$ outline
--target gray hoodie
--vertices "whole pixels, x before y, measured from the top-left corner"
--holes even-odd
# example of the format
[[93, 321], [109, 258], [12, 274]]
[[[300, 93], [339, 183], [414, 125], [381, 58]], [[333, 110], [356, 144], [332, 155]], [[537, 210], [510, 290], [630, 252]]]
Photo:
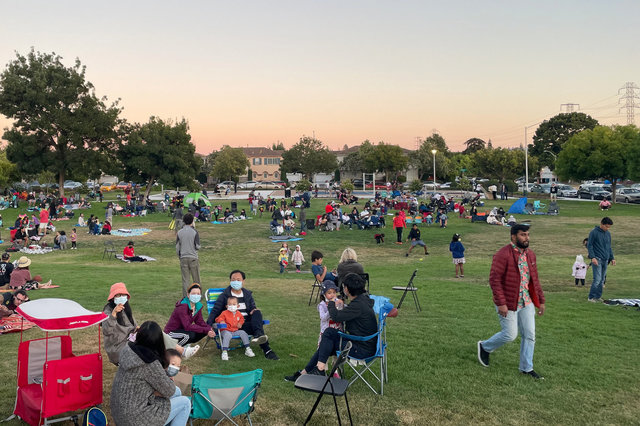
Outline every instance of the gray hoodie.
[[185, 226], [177, 233], [176, 242], [176, 252], [179, 258], [193, 258], [197, 259], [198, 255], [197, 251], [200, 247], [199, 235], [193, 226]]

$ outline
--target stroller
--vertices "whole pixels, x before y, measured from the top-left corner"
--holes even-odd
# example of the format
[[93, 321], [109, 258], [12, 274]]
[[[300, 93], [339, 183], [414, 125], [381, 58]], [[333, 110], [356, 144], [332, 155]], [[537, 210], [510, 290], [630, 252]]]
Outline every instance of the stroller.
[[[18, 352], [17, 393], [15, 406], [13, 414], [32, 426], [46, 425], [61, 421], [77, 419], [77, 415], [53, 419], [51, 417], [101, 404], [103, 381], [102, 358], [99, 347], [96, 352], [83, 355], [75, 355], [72, 350], [72, 340], [69, 334], [63, 335], [49, 336], [49, 332], [62, 332], [85, 328], [98, 324], [107, 319], [107, 315], [101, 312], [90, 312], [74, 301], [63, 299], [46, 298], [27, 302], [17, 308], [16, 312], [26, 319], [33, 322], [46, 333], [46, 338], [22, 341], [22, 332]], [[100, 340], [100, 331], [98, 327], [98, 343]]]

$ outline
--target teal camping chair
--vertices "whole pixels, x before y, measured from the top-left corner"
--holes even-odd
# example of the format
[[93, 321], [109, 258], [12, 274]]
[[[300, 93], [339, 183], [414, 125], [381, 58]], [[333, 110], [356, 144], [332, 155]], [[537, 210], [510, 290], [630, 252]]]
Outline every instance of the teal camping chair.
[[537, 213], [541, 210], [547, 206], [539, 201], [541, 200], [534, 200], [534, 202], [533, 206], [536, 213]]
[[193, 376], [191, 401], [192, 409], [190, 417], [192, 426], [194, 419], [205, 419], [216, 420], [216, 425], [228, 419], [232, 424], [237, 425], [233, 418], [242, 415], [246, 415], [248, 422], [252, 425], [250, 414], [254, 410], [257, 397], [257, 392], [262, 380], [263, 370], [257, 369], [252, 371], [232, 375], [206, 374]]

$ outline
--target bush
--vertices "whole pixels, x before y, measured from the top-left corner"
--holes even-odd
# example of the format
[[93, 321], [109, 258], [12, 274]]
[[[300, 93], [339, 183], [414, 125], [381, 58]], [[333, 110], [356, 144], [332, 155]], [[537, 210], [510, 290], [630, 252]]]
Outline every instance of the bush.
[[407, 179], [406, 176], [402, 175], [398, 175], [396, 179], [399, 183], [406, 183]]
[[306, 179], [302, 179], [297, 183], [295, 187], [296, 191], [301, 192], [305, 192], [311, 190], [312, 186], [311, 182], [310, 181]]
[[341, 183], [341, 188], [349, 193], [350, 193], [354, 190], [354, 186], [351, 180], [350, 181], [349, 179], [342, 182]]
[[423, 185], [421, 181], [417, 179], [411, 182], [409, 186], [409, 190], [412, 192], [416, 192], [421, 190]]

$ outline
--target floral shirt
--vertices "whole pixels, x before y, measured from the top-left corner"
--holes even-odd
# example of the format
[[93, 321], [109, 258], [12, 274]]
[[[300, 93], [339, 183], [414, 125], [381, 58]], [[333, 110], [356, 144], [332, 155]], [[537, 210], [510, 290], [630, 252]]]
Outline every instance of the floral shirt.
[[520, 284], [518, 300], [518, 308], [522, 308], [532, 303], [530, 296], [528, 287], [530, 278], [529, 266], [527, 260], [527, 253], [526, 249], [519, 249], [516, 245], [512, 243], [512, 247], [516, 252], [518, 256], [518, 266], [520, 274]]

